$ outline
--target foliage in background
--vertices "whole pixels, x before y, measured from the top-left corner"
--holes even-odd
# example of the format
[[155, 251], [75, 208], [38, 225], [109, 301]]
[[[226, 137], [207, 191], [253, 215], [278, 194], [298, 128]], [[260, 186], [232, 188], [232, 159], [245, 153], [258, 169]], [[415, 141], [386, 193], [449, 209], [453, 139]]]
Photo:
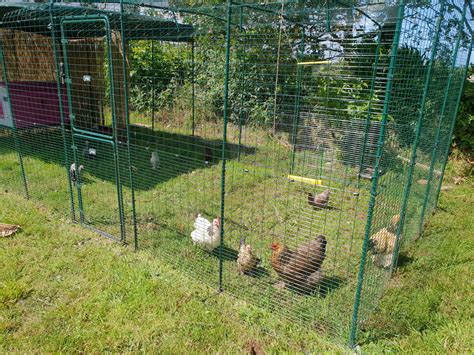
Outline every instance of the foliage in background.
[[189, 77], [190, 66], [189, 64], [190, 52], [189, 47], [185, 44], [163, 44], [156, 41], [152, 46], [152, 41], [146, 40], [130, 41], [129, 52], [131, 102], [133, 109], [140, 112], [147, 111], [154, 109], [160, 109], [172, 103], [172, 97], [181, 86], [183, 86], [185, 78]]
[[[454, 144], [459, 148], [465, 151], [472, 156], [474, 149], [474, 83], [466, 79], [466, 80], [459, 110], [456, 127], [454, 133]], [[474, 66], [471, 65], [468, 73], [468, 77], [474, 75]]]
[[[301, 35], [299, 27], [288, 26], [282, 31], [277, 27], [253, 27], [252, 23], [272, 23], [271, 14], [260, 14], [244, 17], [243, 32], [236, 31], [233, 36], [229, 80], [229, 104], [230, 120], [236, 123], [240, 120], [245, 124], [271, 127], [275, 121], [277, 130], [291, 131], [297, 101], [296, 62], [300, 60], [321, 60], [327, 57], [328, 49], [321, 48], [319, 34], [324, 28], [305, 35], [305, 55], [301, 55]], [[365, 29], [352, 33], [353, 28], [342, 28], [345, 33], [339, 40], [340, 47], [330, 46], [332, 55], [339, 59], [331, 60], [331, 66], [306, 67], [302, 69], [301, 100], [300, 105], [304, 114], [306, 107], [325, 107], [327, 112], [333, 112], [335, 120], [356, 120], [363, 121], [367, 118], [369, 101], [375, 102], [370, 118], [373, 122], [381, 120], [380, 105], [384, 98], [384, 87], [380, 83], [380, 77], [386, 76], [391, 44], [391, 38], [384, 38], [382, 44], [377, 47], [376, 32], [364, 33]], [[131, 101], [133, 110], [142, 113], [159, 110], [163, 117], [180, 117], [188, 121], [190, 117], [191, 93], [191, 52], [189, 44], [172, 44], [156, 41], [154, 45], [154, 57], [152, 61], [151, 41], [132, 41], [130, 45]], [[221, 120], [223, 116], [223, 91], [225, 60], [225, 32], [208, 30], [196, 37], [195, 64], [196, 118], [197, 122]], [[412, 143], [424, 85], [429, 63], [424, 52], [405, 44], [398, 50], [398, 65], [395, 72], [388, 120], [401, 125], [409, 124], [398, 139], [401, 146], [408, 148]], [[425, 104], [424, 127], [426, 139], [420, 145], [420, 149], [430, 148], [435, 136], [445, 82], [450, 62], [445, 50], [440, 50], [439, 56], [432, 67], [433, 72], [431, 85]], [[463, 97], [455, 135], [455, 142], [460, 148], [472, 150], [474, 145], [473, 84], [467, 83]], [[372, 62], [378, 47], [379, 69], [376, 74], [377, 84], [371, 97]], [[208, 18], [200, 18], [198, 25], [204, 28], [220, 28], [221, 22]], [[355, 41], [353, 36], [365, 36], [364, 41]], [[263, 37], [268, 39], [262, 48], [261, 41]], [[351, 98], [339, 101], [340, 97]], [[280, 35], [284, 39], [278, 44]], [[276, 65], [278, 56], [280, 65]]]

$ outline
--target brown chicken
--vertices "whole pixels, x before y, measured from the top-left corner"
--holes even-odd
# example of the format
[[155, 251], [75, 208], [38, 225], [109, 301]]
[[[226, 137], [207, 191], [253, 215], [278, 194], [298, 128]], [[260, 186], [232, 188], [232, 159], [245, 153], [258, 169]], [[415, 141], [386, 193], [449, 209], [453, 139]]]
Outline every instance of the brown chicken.
[[241, 275], [245, 274], [249, 274], [256, 269], [260, 261], [254, 254], [251, 246], [245, 243], [245, 239], [241, 237], [239, 252], [237, 261], [237, 265], [238, 271]]
[[396, 215], [392, 217], [392, 218], [388, 227], [383, 228], [373, 235], [371, 237], [369, 241], [369, 247], [372, 252], [372, 256], [371, 257], [374, 264], [381, 268], [389, 268], [392, 263], [393, 254], [397, 238], [396, 233], [400, 219], [400, 215]]
[[316, 209], [323, 209], [328, 207], [329, 197], [330, 193], [329, 188], [321, 193], [315, 196], [311, 193], [308, 193], [308, 204], [312, 206]]
[[325, 258], [327, 241], [324, 235], [320, 235], [314, 239], [299, 246], [295, 251], [291, 251], [288, 247], [280, 243], [273, 243], [271, 247], [272, 249], [271, 265], [280, 277], [283, 283], [282, 286], [291, 286], [304, 292], [312, 292], [321, 281], [323, 276], [322, 264]]

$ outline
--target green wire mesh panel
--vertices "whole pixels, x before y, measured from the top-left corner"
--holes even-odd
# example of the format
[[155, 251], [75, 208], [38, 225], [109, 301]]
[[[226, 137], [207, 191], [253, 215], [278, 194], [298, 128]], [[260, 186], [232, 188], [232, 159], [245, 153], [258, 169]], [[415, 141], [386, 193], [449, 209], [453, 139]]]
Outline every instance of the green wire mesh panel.
[[189, 272], [210, 285], [235, 295], [273, 317], [306, 326], [339, 342], [356, 344], [359, 328], [374, 311], [399, 257], [399, 249], [418, 235], [436, 206], [463, 84], [472, 48], [472, 9], [463, 0], [437, 0], [425, 5], [400, 0], [386, 3], [333, 1], [260, 3], [248, 2], [210, 5], [203, 1], [192, 6], [179, 0], [172, 3], [113, 2], [80, 6], [74, 3], [28, 4], [0, 8], [2, 115], [0, 119], [0, 185], [7, 190], [28, 195], [59, 214], [72, 216], [74, 220], [108, 237], [149, 250], [153, 255]]
[[[392, 57], [393, 75], [391, 90], [386, 104], [389, 121], [388, 130], [382, 150], [382, 159], [389, 157], [389, 161], [382, 170], [375, 189], [374, 205], [371, 222], [367, 229], [369, 237], [369, 249], [364, 268], [364, 275], [359, 277], [362, 286], [358, 321], [363, 322], [375, 308], [390, 274], [390, 269], [396, 264], [400, 245], [411, 240], [419, 235], [436, 199], [433, 186], [439, 184], [450, 143], [452, 128], [466, 71], [466, 65], [469, 61], [472, 43], [471, 31], [465, 19], [469, 9], [467, 1], [457, 3], [440, 1], [431, 3], [429, 8], [421, 9], [407, 4], [399, 13], [405, 20], [398, 26], [399, 36], [396, 57]], [[381, 249], [385, 238], [389, 243]], [[442, 162], [438, 161], [439, 153], [443, 155]], [[356, 330], [351, 334], [355, 338]]]
[[[42, 201], [47, 201], [53, 210], [64, 212], [69, 211], [68, 183], [67, 172], [65, 168], [64, 143], [60, 127], [60, 112], [58, 106], [58, 98], [53, 46], [49, 36], [51, 31], [47, 28], [33, 29], [19, 20], [20, 28], [9, 28], [2, 26], [1, 34], [2, 68], [2, 85], [5, 89], [5, 95], [2, 101], [2, 111], [10, 113], [13, 119], [8, 125], [19, 156], [20, 170], [25, 182], [24, 188], [30, 196]], [[10, 13], [12, 21], [18, 19], [16, 15]], [[9, 179], [5, 179], [5, 184], [9, 184]], [[49, 13], [44, 15], [49, 19]]]

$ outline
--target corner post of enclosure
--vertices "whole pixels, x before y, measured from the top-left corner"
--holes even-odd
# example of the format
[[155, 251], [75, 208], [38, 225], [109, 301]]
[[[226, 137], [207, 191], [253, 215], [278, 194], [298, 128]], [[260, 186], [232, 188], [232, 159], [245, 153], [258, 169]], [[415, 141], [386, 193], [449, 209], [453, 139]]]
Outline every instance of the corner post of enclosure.
[[131, 191], [132, 213], [133, 233], [134, 243], [134, 248], [137, 249], [138, 247], [138, 234], [136, 217], [135, 194], [134, 187], [134, 183], [131, 160], [131, 139], [130, 130], [129, 107], [128, 89], [127, 66], [127, 62], [126, 58], [127, 54], [127, 51], [124, 27], [124, 11], [123, 0], [120, 0], [120, 28], [121, 34], [122, 56], [123, 84], [124, 93], [125, 115], [126, 136], [127, 142], [127, 152], [128, 168], [130, 187]]
[[436, 161], [437, 153], [440, 141], [441, 131], [444, 116], [445, 116], [446, 107], [449, 96], [452, 81], [453, 73], [455, 69], [457, 56], [462, 35], [462, 28], [464, 24], [467, 6], [467, 1], [463, 7], [462, 18], [459, 27], [452, 60], [451, 67], [448, 69], [449, 71], [442, 107], [439, 117], [437, 127], [434, 146], [432, 153], [429, 174], [427, 181], [424, 197], [424, 200], [421, 213], [418, 233], [421, 234], [423, 230], [425, 220], [425, 216], [431, 190], [432, 181], [434, 172], [434, 168]]
[[[152, 79], [151, 77], [152, 83], [152, 108], [151, 106], [152, 114], [151, 113], [152, 121], [151, 123], [152, 129], [153, 132], [155, 128], [155, 110], [156, 112], [155, 103], [155, 99], [156, 101], [155, 94], [155, 89], [156, 91], [155, 84], [155, 74], [153, 68], [153, 64], [155, 59], [155, 55], [154, 40], [152, 36], [151, 43], [151, 53], [152, 73]], [[152, 35], [154, 35], [154, 31], [152, 29]]]
[[222, 148], [221, 155], [222, 160], [221, 177], [221, 201], [220, 212], [221, 222], [220, 231], [221, 233], [219, 249], [219, 290], [222, 291], [223, 271], [223, 257], [224, 237], [225, 227], [224, 229], [225, 217], [225, 189], [226, 167], [226, 152], [227, 130], [229, 103], [228, 104], [229, 96], [229, 78], [230, 66], [231, 34], [232, 6], [232, 0], [227, 0], [227, 11], [226, 34], [225, 57], [224, 88], [223, 124]]
[[75, 213], [74, 200], [73, 189], [71, 181], [69, 174], [69, 168], [68, 166], [69, 160], [65, 127], [64, 118], [64, 111], [62, 99], [62, 90], [61, 86], [62, 82], [60, 65], [59, 60], [58, 51], [59, 53], [56, 35], [56, 27], [55, 20], [53, 16], [53, 10], [54, 2], [50, 1], [49, 12], [51, 28], [51, 37], [53, 52], [53, 57], [55, 65], [56, 73], [57, 92], [58, 100], [58, 104], [61, 122], [61, 129], [63, 144], [66, 174], [68, 183], [68, 189], [70, 200], [71, 219], [76, 222]]
[[355, 294], [354, 306], [350, 329], [349, 342], [350, 346], [356, 346], [356, 341], [360, 306], [365, 270], [365, 266], [373, 215], [376, 201], [379, 173], [379, 168], [385, 137], [385, 133], [388, 117], [390, 100], [391, 96], [400, 37], [404, 14], [405, 4], [404, 0], [400, 0], [398, 7], [397, 17], [397, 21], [390, 55], [390, 59], [387, 77], [380, 133], [378, 141], [370, 197], [368, 208], [367, 219], [358, 274], [358, 279]]
[[[300, 111], [301, 98], [302, 86], [303, 66], [297, 63], [296, 88], [296, 93], [293, 123], [291, 141], [292, 139], [292, 147], [291, 160], [290, 173], [293, 174], [294, 170], [296, 151], [297, 134], [300, 118]], [[304, 56], [305, 46], [305, 29], [302, 24], [301, 44], [300, 49], [300, 56], [301, 60]]]
[[196, 135], [195, 134], [195, 42], [194, 37], [191, 42], [191, 75], [192, 95], [192, 136]]
[[451, 145], [451, 140], [455, 126], [458, 111], [465, 83], [470, 61], [471, 55], [473, 48], [473, 42], [471, 41], [470, 49], [468, 52], [468, 57], [466, 62], [465, 67], [463, 78], [459, 90], [456, 105], [454, 110], [448, 137], [449, 141], [447, 145], [446, 149], [443, 155], [444, 157], [443, 165], [442, 167], [438, 185], [436, 191], [434, 203], [434, 207], [436, 208], [438, 202], [442, 184], [447, 163], [450, 149]]
[[[24, 165], [23, 160], [23, 155], [19, 139], [16, 125], [16, 121], [14, 115], [13, 110], [11, 110], [12, 120], [12, 129], [15, 148], [16, 152], [17, 151], [21, 175], [26, 199], [29, 199], [29, 193]], [[11, 104], [10, 90], [6, 64], [5, 61], [3, 51], [3, 39], [0, 35], [0, 59], [2, 67], [2, 75], [7, 95], [7, 102], [10, 108], [12, 107]]]
[[432, 45], [428, 67], [424, 83], [421, 101], [420, 102], [420, 112], [418, 116], [415, 135], [413, 143], [409, 168], [403, 194], [403, 198], [400, 213], [400, 220], [397, 228], [395, 245], [392, 259], [391, 272], [395, 268], [398, 260], [398, 254], [401, 242], [401, 235], [403, 230], [406, 217], [406, 212], [410, 195], [414, 170], [417, 158], [417, 151], [421, 135], [424, 116], [425, 116], [425, 107], [428, 95], [429, 88], [432, 76], [433, 65], [438, 47], [440, 35], [441, 25], [446, 7], [446, 0], [441, 0], [441, 6], [439, 14], [437, 18], [436, 27]]
[[381, 42], [382, 30], [380, 26], [378, 26], [379, 30], [377, 36], [377, 42], [375, 52], [376, 50], [373, 66], [371, 82], [370, 89], [369, 100], [363, 138], [362, 149], [360, 158], [359, 163], [359, 170], [358, 179], [357, 185], [359, 186], [365, 158], [366, 147], [368, 139], [368, 133], [372, 116], [373, 102], [374, 97], [378, 66], [379, 58], [379, 54]]
[[[243, 59], [239, 57], [239, 63], [240, 67], [239, 74], [240, 101], [239, 110], [239, 120], [238, 125], [239, 131], [238, 135], [237, 158], [240, 162], [241, 149], [242, 131], [242, 122], [244, 98], [244, 82], [243, 78], [245, 78], [245, 69], [246, 63], [245, 59], [246, 53], [246, 43], [245, 36], [244, 34], [243, 55]], [[243, 11], [244, 7], [240, 5], [239, 10], [239, 35], [241, 38], [243, 31]]]

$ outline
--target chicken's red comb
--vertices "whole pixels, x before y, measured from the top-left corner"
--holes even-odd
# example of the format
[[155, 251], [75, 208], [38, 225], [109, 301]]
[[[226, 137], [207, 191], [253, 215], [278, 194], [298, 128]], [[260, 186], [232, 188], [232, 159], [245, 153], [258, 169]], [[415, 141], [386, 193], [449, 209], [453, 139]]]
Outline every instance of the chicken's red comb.
[[275, 242], [273, 243], [272, 243], [270, 247], [272, 248], [270, 249], [276, 249], [282, 244]]

